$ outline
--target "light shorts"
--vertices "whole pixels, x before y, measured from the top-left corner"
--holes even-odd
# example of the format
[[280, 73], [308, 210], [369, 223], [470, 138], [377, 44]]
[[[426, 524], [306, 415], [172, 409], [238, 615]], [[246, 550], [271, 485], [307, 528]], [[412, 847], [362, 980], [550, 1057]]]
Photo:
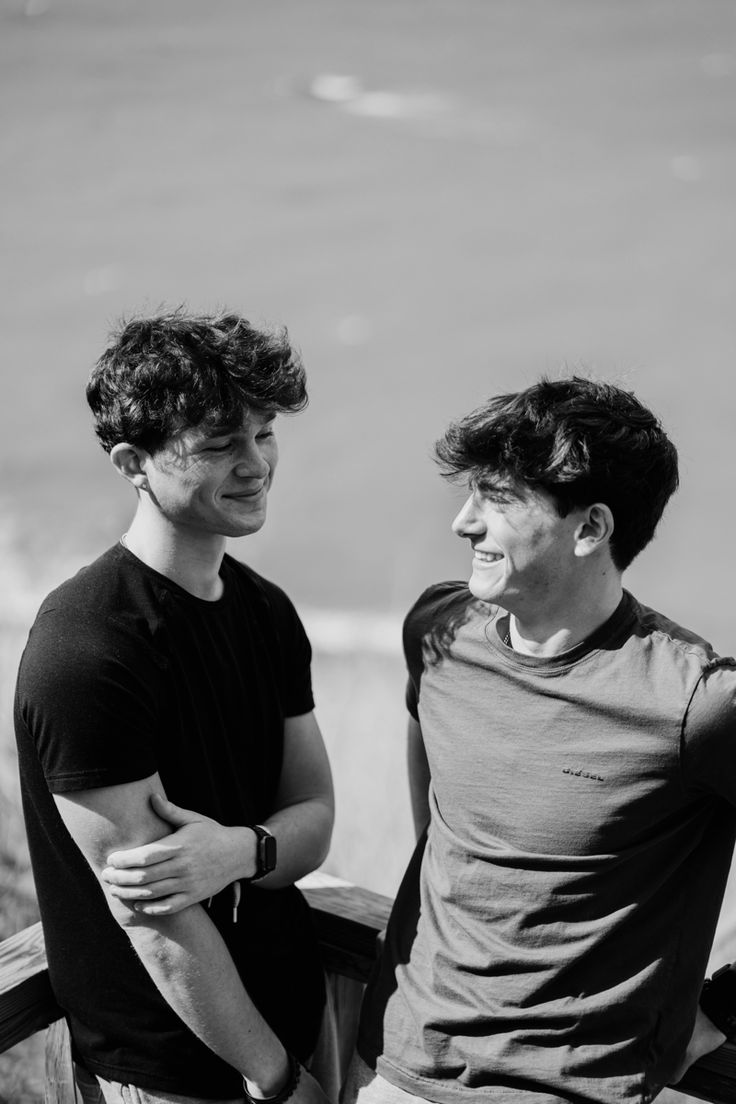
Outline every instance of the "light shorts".
[[81, 1097], [81, 1104], [244, 1104], [245, 1096], [240, 1096], [227, 1101], [217, 1101], [196, 1097], [178, 1095], [159, 1090], [151, 1090], [132, 1085], [109, 1081], [90, 1073], [75, 1062], [74, 1069], [77, 1089]]
[[423, 1099], [413, 1095], [393, 1085], [370, 1068], [356, 1052], [353, 1056], [347, 1075], [339, 1104], [414, 1104]]

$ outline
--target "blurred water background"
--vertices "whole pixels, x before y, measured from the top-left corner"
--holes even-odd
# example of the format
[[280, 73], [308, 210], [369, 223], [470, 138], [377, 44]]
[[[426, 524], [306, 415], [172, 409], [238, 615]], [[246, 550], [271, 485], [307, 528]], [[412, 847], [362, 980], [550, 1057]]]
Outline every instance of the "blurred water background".
[[[10, 717], [14, 670], [34, 612], [44, 592], [118, 538], [130, 517], [133, 501], [93, 438], [83, 394], [86, 375], [119, 314], [185, 301], [195, 310], [227, 305], [257, 322], [286, 323], [307, 364], [312, 401], [306, 414], [280, 421], [281, 464], [263, 533], [233, 544], [233, 552], [285, 587], [301, 611], [315, 646], [315, 689], [338, 790], [338, 822], [327, 871], [391, 895], [412, 847], [404, 764], [400, 618], [419, 592], [435, 579], [468, 576], [468, 553], [448, 528], [461, 496], [439, 480], [429, 453], [446, 424], [496, 392], [526, 387], [542, 373], [588, 372], [629, 386], [658, 412], [681, 450], [682, 484], [653, 545], [626, 576], [636, 596], [708, 637], [721, 652], [736, 652], [732, 567], [736, 528], [734, 504], [736, 173], [736, 5], [720, 0], [213, 0], [0, 0], [0, 154], [2, 170], [0, 481], [0, 849], [13, 886], [32, 896], [19, 820]], [[734, 891], [713, 957], [736, 956]]]

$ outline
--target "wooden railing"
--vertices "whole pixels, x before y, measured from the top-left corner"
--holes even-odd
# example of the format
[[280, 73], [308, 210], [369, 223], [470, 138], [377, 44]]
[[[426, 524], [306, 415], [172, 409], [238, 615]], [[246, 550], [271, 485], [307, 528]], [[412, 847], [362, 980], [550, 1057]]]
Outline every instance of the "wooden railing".
[[[375, 957], [377, 936], [385, 926], [391, 904], [390, 898], [321, 876], [302, 887], [312, 909], [328, 976], [340, 1032], [341, 1074], [352, 1050], [361, 991]], [[45, 1104], [79, 1104], [73, 1079], [68, 1036], [62, 1011], [56, 1003], [49, 983], [41, 925], [37, 923], [0, 943], [0, 1053], [39, 1031], [46, 1030]], [[736, 1104], [736, 1046], [727, 1044], [693, 1066], [675, 1090], [715, 1104]]]

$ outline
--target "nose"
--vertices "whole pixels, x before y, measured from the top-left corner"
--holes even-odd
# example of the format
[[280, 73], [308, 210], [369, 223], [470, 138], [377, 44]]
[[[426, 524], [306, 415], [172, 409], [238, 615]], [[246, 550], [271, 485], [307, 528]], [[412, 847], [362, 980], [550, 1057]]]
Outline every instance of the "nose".
[[240, 478], [266, 480], [271, 473], [271, 466], [255, 443], [243, 447], [235, 466], [235, 474]]
[[476, 505], [474, 495], [471, 494], [467, 499], [452, 523], [452, 531], [459, 537], [467, 537], [476, 535], [483, 531], [483, 524]]

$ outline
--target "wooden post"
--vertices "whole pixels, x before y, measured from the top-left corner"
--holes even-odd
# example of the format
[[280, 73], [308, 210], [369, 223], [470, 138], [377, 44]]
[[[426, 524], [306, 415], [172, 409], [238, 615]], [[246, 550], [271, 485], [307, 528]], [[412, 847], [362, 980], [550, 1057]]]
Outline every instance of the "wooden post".
[[71, 1043], [65, 1019], [59, 1019], [49, 1026], [46, 1033], [45, 1062], [45, 1089], [44, 1104], [81, 1104], [76, 1088], [71, 1051]]
[[0, 944], [0, 1052], [7, 1050], [19, 1042], [47, 1026], [63, 1015], [55, 1001], [48, 977], [42, 928], [40, 922], [32, 926], [10, 937]]

